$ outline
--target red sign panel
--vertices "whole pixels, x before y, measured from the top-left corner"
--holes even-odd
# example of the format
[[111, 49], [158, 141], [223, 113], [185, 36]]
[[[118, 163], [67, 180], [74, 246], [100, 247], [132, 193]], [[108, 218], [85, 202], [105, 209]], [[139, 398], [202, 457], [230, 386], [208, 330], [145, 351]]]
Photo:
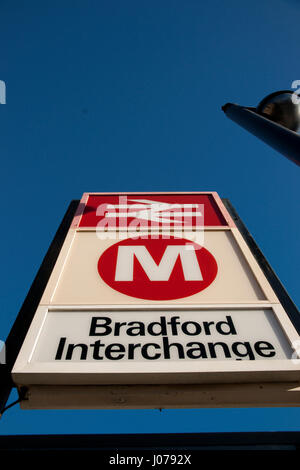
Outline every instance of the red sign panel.
[[96, 227], [105, 229], [109, 228], [113, 229], [120, 228], [138, 228], [149, 227], [158, 229], [171, 227], [174, 228], [182, 228], [187, 227], [200, 228], [206, 226], [226, 226], [228, 225], [212, 194], [164, 194], [104, 195], [90, 194], [84, 207], [82, 215], [79, 223], [79, 227]]
[[98, 263], [98, 271], [102, 279], [112, 288], [124, 294], [141, 299], [154, 300], [170, 300], [182, 298], [195, 294], [205, 289], [213, 282], [216, 277], [218, 269], [216, 260], [208, 250], [198, 244], [186, 239], [172, 237], [167, 239], [161, 237], [154, 239], [150, 238], [142, 239], [128, 238], [109, 247], [101, 256]]

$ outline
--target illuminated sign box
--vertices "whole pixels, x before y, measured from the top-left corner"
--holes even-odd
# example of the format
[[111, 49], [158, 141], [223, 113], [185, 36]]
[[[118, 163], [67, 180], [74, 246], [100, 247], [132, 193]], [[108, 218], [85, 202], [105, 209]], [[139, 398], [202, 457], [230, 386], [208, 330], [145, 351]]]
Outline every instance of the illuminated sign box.
[[[245, 240], [217, 193], [140, 193], [116, 194], [84, 193], [45, 289], [12, 373], [13, 379], [18, 387], [27, 386], [30, 398], [21, 405], [26, 408], [154, 407], [157, 403], [153, 393], [161, 399], [161, 406], [243, 406], [253, 399], [253, 404], [272, 404], [297, 403], [299, 394], [287, 395], [288, 384], [300, 384], [300, 361], [294, 350], [298, 333]], [[265, 383], [274, 394], [264, 395]]]

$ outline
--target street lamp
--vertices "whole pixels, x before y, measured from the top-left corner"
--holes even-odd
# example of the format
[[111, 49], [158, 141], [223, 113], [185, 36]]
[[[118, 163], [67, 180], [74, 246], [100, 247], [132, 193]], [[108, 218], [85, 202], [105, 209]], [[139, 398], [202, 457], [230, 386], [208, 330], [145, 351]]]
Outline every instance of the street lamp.
[[268, 144], [276, 150], [295, 163], [300, 166], [300, 135], [297, 133], [300, 129], [300, 98], [296, 93], [289, 90], [283, 90], [271, 94], [266, 97], [259, 103], [257, 107], [246, 107], [230, 103], [225, 104], [222, 108], [228, 118], [234, 121], [247, 130]]

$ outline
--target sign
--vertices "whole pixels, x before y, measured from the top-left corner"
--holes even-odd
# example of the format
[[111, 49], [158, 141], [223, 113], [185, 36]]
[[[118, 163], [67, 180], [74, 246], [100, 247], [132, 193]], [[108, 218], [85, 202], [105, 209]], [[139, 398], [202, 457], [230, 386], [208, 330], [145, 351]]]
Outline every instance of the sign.
[[178, 193], [168, 194], [159, 194], [155, 193], [150, 195], [144, 194], [117, 194], [113, 195], [93, 194], [87, 194], [83, 196], [84, 206], [84, 210], [79, 213], [79, 227], [96, 227], [99, 229], [120, 229], [128, 228], [135, 229], [136, 227], [147, 228], [151, 227], [157, 229], [188, 227], [217, 226], [226, 226], [227, 222], [222, 212], [216, 203], [216, 196], [214, 193], [208, 194], [182, 194]]
[[[161, 406], [196, 406], [190, 395], [197, 389], [199, 406], [211, 406], [214, 399], [225, 406], [249, 406], [247, 396], [255, 397], [255, 407], [261, 397], [262, 403], [282, 405], [286, 399], [286, 382], [300, 382], [300, 364], [294, 346], [298, 340], [298, 333], [249, 247], [218, 195], [212, 193], [188, 193], [116, 194], [84, 193], [42, 297], [13, 370], [13, 379], [18, 386], [28, 386], [31, 398], [22, 407], [116, 407], [111, 398], [117, 393], [120, 407], [125, 407], [126, 386], [131, 386], [129, 403], [134, 407], [154, 407], [152, 386], [156, 385], [155, 397], [161, 397]], [[260, 386], [252, 394], [239, 392], [240, 388], [259, 383], [281, 385], [280, 393], [264, 396]], [[216, 384], [231, 385], [230, 399], [223, 401], [225, 391]]]
[[[270, 300], [274, 303], [277, 299], [252, 258], [250, 251], [245, 245], [240, 246], [241, 238], [237, 232], [216, 230], [206, 231], [198, 237], [198, 232], [185, 231], [183, 240], [180, 232], [175, 232], [173, 237], [169, 235], [165, 238], [152, 238], [152, 234], [146, 234], [148, 238], [133, 238], [126, 234], [126, 238], [120, 241], [119, 233], [115, 238], [111, 238], [112, 233], [103, 239], [98, 237], [95, 231], [72, 230], [69, 234], [65, 244], [65, 249], [60, 258], [47, 286], [41, 301], [42, 305], [120, 305], [127, 304], [136, 305], [166, 302], [176, 305], [215, 303], [245, 303]], [[176, 252], [169, 251], [175, 242], [179, 248], [182, 242], [194, 250], [176, 248]], [[120, 281], [119, 275], [129, 276], [134, 275], [133, 281]], [[168, 276], [169, 273], [171, 278], [161, 281], [155, 280], [155, 276]], [[129, 247], [131, 251], [120, 252], [119, 247]], [[191, 280], [188, 276], [198, 276], [198, 280]], [[123, 272], [117, 261], [122, 259]], [[133, 247], [144, 247], [142, 252]], [[178, 251], [178, 255], [173, 266], [173, 260]], [[203, 247], [197, 251], [198, 244]], [[132, 251], [136, 250], [138, 257]], [[182, 267], [187, 264], [185, 271]], [[245, 259], [244, 249], [247, 255]], [[153, 266], [154, 272], [150, 271]], [[203, 281], [199, 280], [202, 275]]]
[[228, 309], [199, 309], [179, 311], [175, 310], [119, 310], [115, 311], [105, 310], [87, 310], [83, 311], [56, 309], [49, 309], [30, 362], [60, 364], [71, 362], [81, 364], [97, 364], [110, 363], [117, 370], [133, 362], [148, 364], [159, 363], [168, 372], [169, 362], [179, 362], [178, 369], [183, 370], [187, 366], [186, 362], [197, 363], [197, 367], [203, 370], [207, 362], [212, 361], [218, 364], [224, 361], [275, 361], [290, 358], [292, 351], [273, 310], [269, 308], [234, 308]]
[[208, 287], [214, 280], [217, 274], [217, 262], [211, 253], [203, 247], [189, 240], [173, 237], [166, 239], [161, 236], [155, 239], [135, 239], [129, 238], [113, 245], [104, 251], [99, 260], [98, 265], [99, 276], [113, 289], [132, 297], [151, 300], [172, 300], [187, 297], [197, 293]]

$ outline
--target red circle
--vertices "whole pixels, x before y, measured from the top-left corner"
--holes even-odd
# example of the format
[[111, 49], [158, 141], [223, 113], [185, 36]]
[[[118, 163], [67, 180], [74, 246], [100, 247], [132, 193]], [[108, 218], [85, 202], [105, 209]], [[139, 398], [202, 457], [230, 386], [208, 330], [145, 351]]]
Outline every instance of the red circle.
[[[138, 239], [130, 238], [121, 241], [109, 247], [100, 257], [98, 263], [98, 271], [103, 281], [116, 291], [132, 297], [149, 300], [171, 300], [178, 299], [193, 295], [205, 289], [213, 282], [216, 277], [218, 269], [217, 262], [211, 253], [206, 249], [198, 244], [186, 239], [172, 237], [166, 238], [159, 237], [153, 238], [149, 237], [145, 239], [139, 238]], [[202, 277], [202, 280], [186, 280], [182, 264], [181, 256], [178, 255], [168, 280], [150, 280], [146, 272], [136, 256], [134, 256], [133, 263], [133, 280], [115, 280], [118, 252], [120, 246], [142, 246], [146, 247], [157, 266], [159, 266], [166, 249], [169, 245], [186, 245], [188, 249], [193, 250], [198, 262]]]

